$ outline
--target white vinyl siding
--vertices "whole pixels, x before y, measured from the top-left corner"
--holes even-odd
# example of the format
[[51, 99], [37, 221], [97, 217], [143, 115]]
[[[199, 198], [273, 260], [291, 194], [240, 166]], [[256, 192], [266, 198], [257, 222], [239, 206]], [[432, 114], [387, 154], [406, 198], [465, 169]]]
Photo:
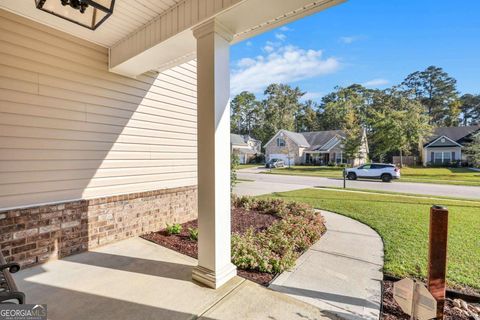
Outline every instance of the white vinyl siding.
[[109, 73], [107, 49], [92, 44], [0, 10], [0, 209], [160, 189], [196, 185], [197, 146], [196, 139], [196, 62], [192, 61], [157, 74], [152, 72], [133, 79]]

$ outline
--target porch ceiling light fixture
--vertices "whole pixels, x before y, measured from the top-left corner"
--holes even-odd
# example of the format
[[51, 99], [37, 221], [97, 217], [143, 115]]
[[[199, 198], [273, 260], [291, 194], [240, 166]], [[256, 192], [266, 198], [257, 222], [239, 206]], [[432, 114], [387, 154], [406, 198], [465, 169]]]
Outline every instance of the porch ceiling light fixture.
[[35, 0], [37, 9], [44, 11], [77, 24], [89, 29], [94, 30], [100, 26], [113, 12], [114, 4], [115, 0]]

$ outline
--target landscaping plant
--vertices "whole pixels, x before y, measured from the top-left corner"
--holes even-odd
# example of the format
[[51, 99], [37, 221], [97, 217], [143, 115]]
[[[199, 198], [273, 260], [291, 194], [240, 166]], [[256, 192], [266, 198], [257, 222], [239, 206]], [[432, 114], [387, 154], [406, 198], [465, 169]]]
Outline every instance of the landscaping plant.
[[193, 241], [198, 241], [198, 229], [196, 228], [188, 228], [189, 235], [189, 239]]
[[181, 225], [177, 223], [178, 224], [173, 224], [171, 225], [167, 224], [166, 229], [165, 228], [167, 234], [170, 235], [178, 234], [182, 231], [182, 227]]
[[260, 213], [272, 215], [281, 218], [262, 231], [256, 233], [253, 228], [249, 228], [246, 233], [240, 234], [236, 233], [232, 234], [232, 262], [240, 269], [254, 270], [271, 273], [280, 273], [293, 267], [297, 258], [309, 247], [318, 240], [325, 231], [324, 221], [322, 216], [309, 205], [295, 202], [289, 202], [279, 199], [257, 199], [246, 197], [232, 197], [232, 206], [249, 210], [255, 210]]

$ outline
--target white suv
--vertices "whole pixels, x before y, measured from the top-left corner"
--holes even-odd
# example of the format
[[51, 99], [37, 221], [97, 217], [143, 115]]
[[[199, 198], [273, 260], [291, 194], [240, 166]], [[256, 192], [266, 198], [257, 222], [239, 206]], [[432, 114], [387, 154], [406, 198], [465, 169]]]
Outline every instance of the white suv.
[[384, 182], [389, 182], [393, 179], [400, 179], [400, 169], [395, 166], [396, 165], [390, 164], [372, 163], [360, 166], [356, 168], [352, 168], [346, 169], [346, 177], [350, 180], [355, 180], [358, 178], [380, 179]]

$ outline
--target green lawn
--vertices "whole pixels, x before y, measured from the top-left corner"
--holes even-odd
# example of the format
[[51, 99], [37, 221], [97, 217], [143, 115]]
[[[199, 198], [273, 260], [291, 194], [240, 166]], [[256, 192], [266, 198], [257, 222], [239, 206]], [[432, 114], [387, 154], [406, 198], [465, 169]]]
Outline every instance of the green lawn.
[[238, 164], [238, 169], [254, 168], [258, 167], [262, 167], [265, 165], [259, 164], [240, 164], [239, 166]]
[[[415, 168], [408, 168], [406, 167], [401, 169], [401, 178], [398, 182], [416, 182], [442, 184], [461, 185], [474, 186], [480, 186], [480, 173], [466, 168], [425, 168], [421, 167]], [[297, 175], [342, 178], [342, 168], [330, 167], [308, 166], [293, 166], [290, 168], [281, 168], [273, 169], [271, 173], [274, 174]]]
[[410, 182], [439, 183], [440, 184], [466, 185], [475, 186], [480, 186], [480, 172], [474, 171], [467, 168], [401, 168], [401, 181]]
[[480, 293], [479, 263], [480, 259], [480, 201], [463, 201], [446, 199], [441, 201], [427, 198], [398, 195], [378, 194], [318, 189], [306, 189], [276, 194], [272, 196], [290, 200], [294, 200], [308, 203], [318, 208], [339, 213], [360, 221], [370, 226], [378, 232], [383, 239], [385, 247], [385, 262], [384, 269], [385, 273], [399, 277], [410, 276], [425, 278], [427, 267], [428, 235], [429, 207], [434, 203], [448, 206], [450, 214], [449, 218], [448, 271], [447, 275], [449, 285], [453, 287], [470, 287]]

